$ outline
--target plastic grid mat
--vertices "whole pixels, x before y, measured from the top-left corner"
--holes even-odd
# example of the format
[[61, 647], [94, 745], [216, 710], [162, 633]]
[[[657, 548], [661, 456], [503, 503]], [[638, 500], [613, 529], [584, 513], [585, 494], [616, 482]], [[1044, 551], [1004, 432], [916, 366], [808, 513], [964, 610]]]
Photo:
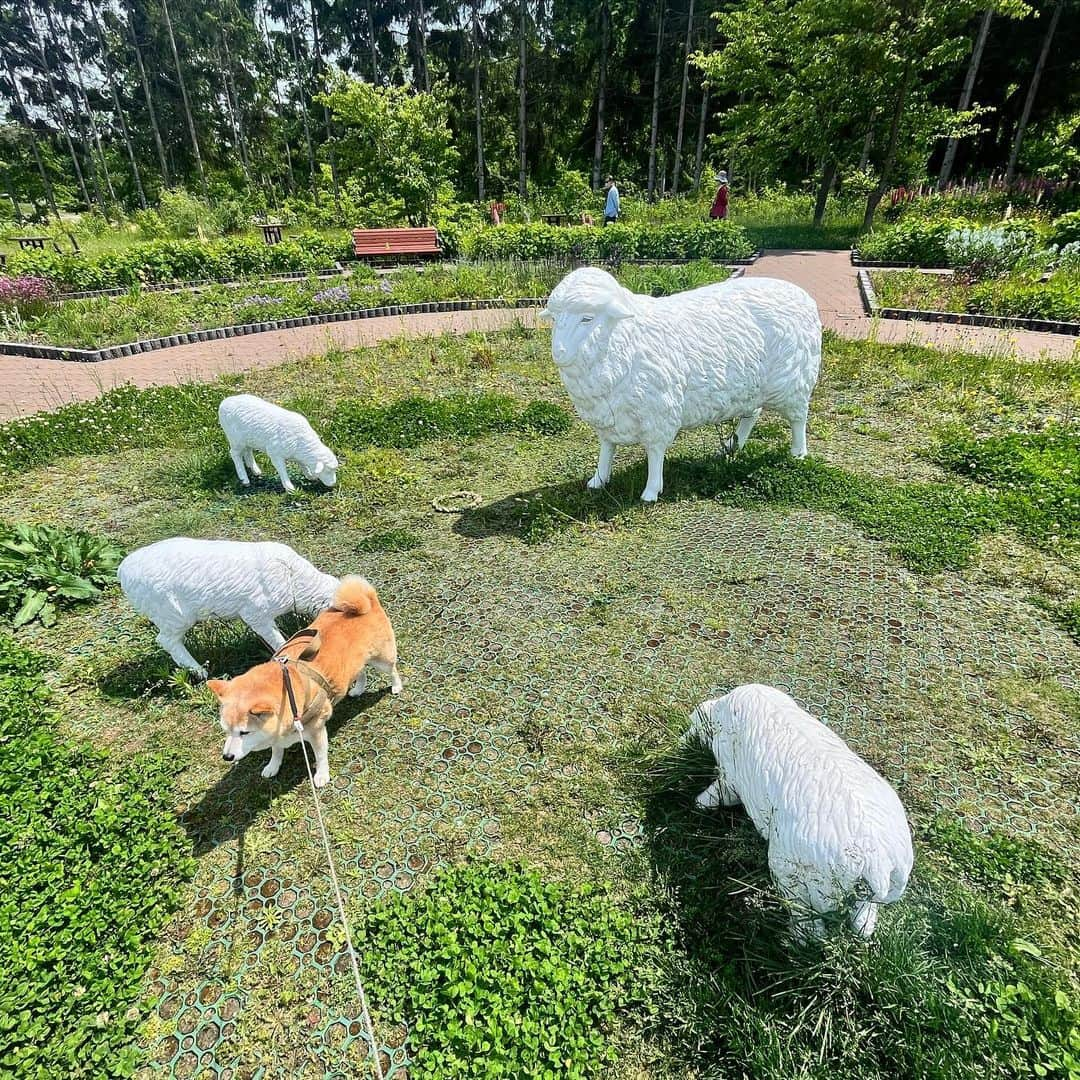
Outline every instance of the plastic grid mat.
[[[990, 711], [997, 731], [1022, 730], [1028, 718], [1000, 703], [992, 684], [1012, 674], [1048, 676], [1076, 690], [1078, 649], [1021, 594], [986, 588], [956, 574], [927, 579], [910, 573], [848, 526], [822, 515], [746, 512], [700, 503], [661, 505], [641, 528], [569, 536], [531, 548], [510, 537], [444, 533], [421, 552], [365, 556], [364, 571], [375, 581], [398, 632], [406, 690], [396, 699], [377, 692], [338, 710], [346, 715], [331, 735], [331, 784], [323, 792], [324, 810], [351, 911], [422, 883], [433, 869], [471, 854], [499, 856], [530, 842], [521, 818], [543, 813], [574, 788], [575, 754], [631, 735], [640, 710], [665, 709], [686, 715], [696, 702], [741, 682], [764, 681], [780, 686], [838, 730], [899, 789], [915, 815], [951, 809], [980, 824], [1066, 842], [1064, 804], [1075, 781], [1075, 747], [1033, 750], [1009, 777], [976, 759]], [[142, 1075], [255, 1080], [277, 1076], [363, 1077], [367, 1047], [356, 1012], [311, 801], [297, 750], [290, 750], [278, 780], [262, 781], [260, 753], [196, 792], [182, 817], [202, 858], [189, 900], [168, 929], [144, 992], [157, 1003], [144, 1033], [149, 1062]], [[616, 859], [643, 842], [642, 807], [616, 790], [609, 804], [576, 808], [578, 843]], [[381, 1035], [384, 1069], [398, 1080], [408, 1076], [405, 1027], [399, 1024]], [[245, 795], [254, 787], [266, 795], [254, 811]], [[208, 737], [208, 764], [219, 748]], [[969, 726], [971, 745], [956, 736]]]

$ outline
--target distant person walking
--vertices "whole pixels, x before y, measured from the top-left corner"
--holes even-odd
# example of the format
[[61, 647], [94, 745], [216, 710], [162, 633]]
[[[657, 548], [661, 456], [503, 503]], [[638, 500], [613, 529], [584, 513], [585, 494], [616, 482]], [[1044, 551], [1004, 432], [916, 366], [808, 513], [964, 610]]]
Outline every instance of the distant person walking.
[[716, 220], [726, 219], [728, 215], [728, 204], [729, 194], [728, 177], [726, 172], [721, 171], [716, 178], [718, 185], [718, 189], [709, 213], [710, 218]]
[[606, 199], [603, 224], [606, 226], [617, 221], [620, 210], [620, 199], [618, 190], [613, 177], [608, 176], [605, 183]]

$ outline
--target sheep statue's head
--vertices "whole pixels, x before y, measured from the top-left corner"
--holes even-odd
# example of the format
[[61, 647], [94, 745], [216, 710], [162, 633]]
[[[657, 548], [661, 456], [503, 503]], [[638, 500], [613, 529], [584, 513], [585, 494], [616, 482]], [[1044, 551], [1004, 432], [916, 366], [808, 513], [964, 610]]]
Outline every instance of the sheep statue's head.
[[639, 314], [643, 299], [621, 285], [610, 273], [593, 267], [584, 267], [573, 271], [563, 278], [549, 296], [547, 305], [540, 313], [540, 319], [553, 325], [552, 353], [555, 363], [561, 367], [579, 360], [584, 344], [594, 335], [606, 337], [618, 321]]

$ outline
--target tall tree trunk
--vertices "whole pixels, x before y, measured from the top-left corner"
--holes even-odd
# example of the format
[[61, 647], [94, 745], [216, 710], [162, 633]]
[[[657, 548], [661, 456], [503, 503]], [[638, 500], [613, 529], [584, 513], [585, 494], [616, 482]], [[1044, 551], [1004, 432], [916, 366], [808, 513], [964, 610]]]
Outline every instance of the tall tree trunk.
[[290, 195], [295, 192], [295, 176], [288, 132], [285, 127], [284, 115], [285, 109], [280, 90], [280, 66], [278, 54], [270, 39], [265, 20], [265, 11], [258, 26], [267, 61], [267, 68], [271, 76], [270, 96], [276, 107], [286, 161], [285, 186]]
[[680, 105], [677, 127], [676, 147], [674, 161], [672, 181], [672, 194], [677, 195], [679, 186], [687, 94], [689, 79], [689, 70], [694, 8], [694, 0], [690, 0], [688, 11], [684, 61]]
[[527, 162], [526, 129], [527, 106], [526, 95], [526, 68], [527, 58], [526, 41], [527, 19], [527, 0], [519, 0], [520, 4], [519, 42], [518, 133], [519, 167], [518, 190], [520, 197], [524, 200], [527, 194]]
[[654, 71], [651, 129], [650, 136], [650, 147], [648, 171], [648, 198], [650, 202], [654, 201], [656, 188], [656, 148], [657, 142], [662, 45], [665, 12], [664, 0], [659, 0], [658, 7], [658, 25]]
[[371, 70], [371, 81], [373, 85], [378, 85], [378, 69], [377, 52], [376, 31], [372, 11], [371, 0], [365, 0], [366, 4], [366, 11]]
[[827, 200], [836, 176], [838, 165], [836, 159], [829, 157], [824, 161], [821, 173], [821, 180], [815, 205], [813, 221], [814, 227], [822, 226], [827, 204]]
[[[308, 112], [306, 103], [307, 91], [299, 56], [299, 50], [294, 26], [290, 25], [289, 32], [301, 110], [302, 122], [305, 138], [312, 188], [313, 192], [317, 191], [318, 183], [318, 177]], [[290, 6], [287, 10], [290, 23], [292, 14]]]
[[167, 0], [161, 0], [171, 50], [176, 68], [179, 87], [181, 92], [182, 103], [193, 151], [200, 183], [200, 187], [204, 197], [208, 197], [208, 188], [195, 126], [176, 44], [171, 17], [169, 12]]
[[[974, 85], [987, 38], [993, 12], [993, 8], [987, 8], [983, 13], [962, 89], [957, 111], [964, 112], [970, 107]], [[949, 180], [955, 162], [959, 141], [957, 137], [950, 137], [947, 143], [937, 183], [937, 191], [943, 191]]]
[[1035, 70], [1033, 74], [1017, 129], [1008, 164], [1006, 175], [1006, 183], [1011, 183], [1014, 178], [1024, 135], [1051, 45], [1064, 5], [1064, 0], [1057, 0], [1041, 49]]
[[872, 119], [871, 124], [866, 133], [862, 150], [858, 167], [858, 172], [864, 172], [868, 167], [871, 148], [873, 143], [874, 130]]
[[89, 7], [100, 50], [104, 72], [109, 85], [116, 113], [120, 123], [123, 138], [131, 167], [138, 200], [141, 208], [146, 210], [147, 202], [133, 145], [130, 136], [117, 85], [108, 56], [107, 45], [95, 3], [89, 0]]
[[874, 190], [869, 195], [861, 231], [868, 231], [872, 226], [877, 207], [888, 188], [896, 155], [900, 124], [914, 72], [914, 65], [910, 60], [905, 68], [897, 94], [890, 125], [888, 142], [880, 176]]
[[[41, 180], [46, 198], [54, 216], [58, 221], [60, 217], [55, 199], [54, 190], [44, 167], [38, 144], [36, 133], [30, 121], [23, 99], [16, 72], [9, 60], [6, 64], [8, 73], [13, 89], [13, 94], [18, 114], [29, 135], [32, 154]], [[17, 201], [13, 200], [15, 205], [15, 212], [18, 219], [20, 215]]]
[[[341, 209], [340, 190], [330, 115], [328, 106], [324, 102], [323, 107], [324, 128], [326, 136], [328, 157], [331, 170], [332, 187], [335, 206], [340, 214]], [[316, 0], [310, 0], [310, 11], [312, 26], [314, 52], [317, 71], [321, 80], [324, 76], [325, 71], [316, 6]]]
[[27, 19], [33, 30], [42, 69], [45, 74], [50, 99], [56, 113], [58, 126], [62, 132], [84, 204], [88, 210], [92, 208], [92, 202], [87, 188], [77, 152], [72, 139], [62, 103], [56, 90], [46, 53], [44, 41], [40, 28], [34, 20], [31, 8], [26, 4], [25, 11]]
[[696, 193], [700, 190], [702, 169], [703, 155], [706, 133], [708, 115], [709, 93], [709, 85], [705, 83], [703, 90], [695, 159], [693, 191]]
[[114, 206], [118, 202], [110, 174], [102, 140], [100, 134], [95, 115], [90, 103], [82, 75], [82, 61], [75, 49], [70, 24], [66, 21], [62, 23], [65, 30], [68, 48], [76, 76], [76, 82], [81, 96], [82, 104], [87, 115], [94, 143], [97, 149], [110, 199], [110, 204]]
[[413, 0], [410, 10], [409, 25], [409, 35], [410, 57], [413, 69], [413, 84], [422, 88], [424, 92], [430, 92], [430, 75], [427, 56], [427, 24], [423, 0]]
[[235, 126], [238, 139], [242, 166], [249, 185], [251, 181], [251, 165], [249, 152], [244, 130], [244, 119], [242, 107], [233, 76], [233, 68], [231, 54], [228, 44], [228, 34], [220, 34], [224, 55], [224, 72], [226, 91], [231, 97], [231, 108], [235, 118]]
[[600, 16], [601, 20], [601, 46], [597, 96], [597, 117], [594, 146], [592, 177], [592, 187], [594, 191], [599, 190], [601, 181], [605, 125], [606, 86], [608, 57], [610, 45], [610, 11], [609, 0], [602, 0]]
[[135, 27], [133, 6], [129, 3], [127, 9], [132, 42], [156, 151], [163, 181], [166, 187], [170, 186], [170, 175], [152, 96], [140, 45]]
[[483, 203], [485, 199], [485, 170], [483, 140], [482, 105], [481, 88], [479, 15], [478, 0], [472, 0], [473, 49], [474, 87], [476, 140], [478, 202]]

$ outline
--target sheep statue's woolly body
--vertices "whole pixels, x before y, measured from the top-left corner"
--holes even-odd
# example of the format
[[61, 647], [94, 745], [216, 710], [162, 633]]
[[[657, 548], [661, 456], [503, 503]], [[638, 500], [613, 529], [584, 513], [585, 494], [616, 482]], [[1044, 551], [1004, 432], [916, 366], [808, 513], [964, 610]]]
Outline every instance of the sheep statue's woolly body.
[[129, 554], [119, 565], [118, 576], [123, 592], [133, 607], [159, 627], [157, 641], [179, 665], [206, 679], [207, 671], [184, 646], [183, 637], [194, 624], [209, 617], [239, 618], [276, 650], [285, 640], [274, 622], [277, 617], [294, 611], [309, 614], [320, 612], [330, 603], [340, 581], [323, 573], [285, 544], [270, 542], [246, 542], [178, 537], [148, 545]]
[[911, 835], [904, 808], [892, 787], [825, 725], [799, 707], [792, 698], [771, 686], [743, 685], [723, 697], [704, 702], [694, 711], [689, 736], [707, 744], [716, 760], [718, 779], [696, 799], [701, 808], [742, 803], [760, 834], [768, 841], [768, 864], [782, 894], [793, 904], [796, 933], [822, 933], [824, 924], [806, 912], [845, 912], [853, 929], [866, 938], [874, 932], [878, 905], [897, 901], [904, 892], [913, 864]]
[[288, 475], [286, 463], [291, 460], [299, 463], [308, 479], [318, 479], [329, 488], [336, 483], [337, 458], [323, 443], [305, 417], [250, 394], [226, 397], [219, 406], [219, 422], [229, 442], [231, 456], [240, 482], [245, 486], [249, 485], [248, 471], [258, 478], [262, 473], [254, 458], [253, 449], [266, 453], [278, 473], [285, 491], [295, 491]]
[[571, 272], [553, 289], [543, 316], [553, 322], [552, 354], [579, 416], [595, 429], [600, 442], [599, 464], [588, 487], [601, 488], [609, 480], [616, 447], [643, 444], [649, 461], [648, 482], [641, 498], [653, 502], [663, 489], [663, 456], [681, 430], [738, 419], [737, 448], [742, 448], [763, 408], [779, 413], [791, 424], [793, 457], [805, 457], [808, 404], [820, 370], [821, 324], [817, 306], [805, 291], [789, 282], [766, 278], [741, 278], [663, 298], [634, 295], [603, 270], [586, 267]]

